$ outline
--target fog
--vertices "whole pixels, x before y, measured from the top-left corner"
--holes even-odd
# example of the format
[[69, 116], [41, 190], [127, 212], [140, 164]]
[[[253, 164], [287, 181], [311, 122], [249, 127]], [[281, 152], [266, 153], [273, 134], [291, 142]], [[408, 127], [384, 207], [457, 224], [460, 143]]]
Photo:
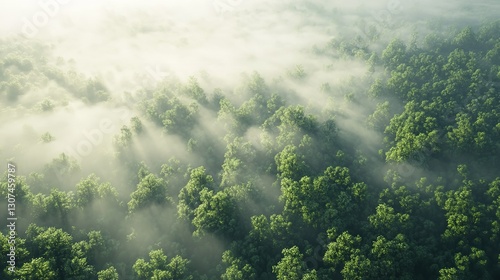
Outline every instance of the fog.
[[[13, 101], [3, 92], [0, 101], [0, 157], [4, 163], [12, 159], [18, 166], [20, 176], [42, 171], [64, 152], [80, 167], [75, 172], [59, 175], [60, 189], [74, 192], [76, 183], [93, 172], [117, 189], [120, 198], [126, 203], [138, 182], [135, 174], [127, 174], [124, 161], [117, 156], [116, 142], [124, 125], [131, 127], [131, 117], [139, 117], [143, 125], [143, 132], [134, 138], [131, 145], [134, 155], [154, 173], [160, 174], [162, 164], [174, 157], [190, 169], [204, 165], [218, 185], [222, 175], [217, 173], [223, 163], [227, 145], [234, 140], [223, 138], [232, 127], [212, 110], [199, 106], [191, 136], [200, 142], [209, 141], [216, 156], [204, 155], [204, 146], [197, 150], [188, 144], [189, 138], [167, 133], [143, 114], [141, 102], [152, 98], [155, 90], [167, 87], [175, 96], [194, 77], [210, 101], [220, 93], [237, 108], [250, 98], [246, 84], [255, 72], [262, 77], [269, 92], [278, 94], [289, 104], [300, 104], [320, 121], [335, 118], [343, 143], [351, 143], [377, 165], [370, 172], [381, 178], [388, 168], [378, 154], [384, 135], [367, 126], [366, 119], [375, 110], [376, 102], [365, 97], [374, 76], [369, 75], [369, 66], [361, 60], [332, 51], [331, 44], [337, 40], [350, 42], [356, 46], [380, 53], [395, 36], [421, 44], [431, 30], [445, 33], [469, 25], [475, 26], [498, 17], [499, 11], [498, 1], [418, 1], [414, 0], [348, 1], [295, 0], [277, 1], [207, 0], [166, 1], [99, 0], [85, 1], [64, 0], [16, 1], [0, 0], [0, 57], [21, 56], [30, 58], [37, 73], [21, 75], [22, 93]], [[130, 251], [138, 251], [145, 256], [158, 236], [176, 241], [191, 230], [187, 225], [179, 226], [179, 232], [165, 234], [167, 226], [157, 226], [151, 215], [161, 215], [153, 208], [128, 218], [127, 236], [135, 229], [137, 235], [130, 245]], [[84, 88], [88, 80], [98, 81], [110, 96], [102, 102], [85, 102], [72, 88]], [[258, 153], [266, 152], [261, 140], [263, 129], [250, 125], [242, 135]], [[228, 245], [225, 240], [211, 237], [212, 241], [200, 247], [200, 255], [195, 263], [203, 265], [202, 255], [215, 251], [219, 255]], [[279, 190], [261, 187], [267, 202], [278, 202]], [[54, 77], [76, 77], [82, 84], [64, 85]], [[246, 203], [256, 214], [269, 207], [252, 200]], [[162, 223], [175, 223], [176, 207], [171, 207]], [[276, 179], [261, 173], [263, 185], [272, 185]], [[0, 77], [2, 82], [18, 71], [14, 66]], [[173, 194], [187, 182], [187, 178], [178, 185], [171, 184]], [[52, 103], [50, 110], [43, 109], [44, 99]], [[191, 101], [179, 96], [180, 103], [189, 106]], [[44, 142], [42, 136], [47, 132], [54, 138]], [[369, 31], [373, 29], [377, 30], [375, 39]], [[75, 222], [84, 224], [84, 217]]]

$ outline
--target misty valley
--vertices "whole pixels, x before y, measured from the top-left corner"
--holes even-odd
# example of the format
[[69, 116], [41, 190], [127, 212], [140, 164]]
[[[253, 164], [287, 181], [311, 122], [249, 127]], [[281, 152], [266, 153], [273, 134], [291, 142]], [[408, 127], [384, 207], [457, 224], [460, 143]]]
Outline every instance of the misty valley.
[[[499, 3], [492, 1], [446, 3], [390, 1], [327, 3], [317, 0], [286, 1], [276, 3], [221, 0], [178, 3], [156, 0], [146, 3], [114, 0], [79, 2], [49, 0], [34, 4], [2, 3], [8, 13], [0, 30], [0, 222], [1, 279], [96, 279], [255, 280], [374, 279], [500, 279], [500, 38]], [[23, 34], [25, 21], [30, 23], [30, 34]]]

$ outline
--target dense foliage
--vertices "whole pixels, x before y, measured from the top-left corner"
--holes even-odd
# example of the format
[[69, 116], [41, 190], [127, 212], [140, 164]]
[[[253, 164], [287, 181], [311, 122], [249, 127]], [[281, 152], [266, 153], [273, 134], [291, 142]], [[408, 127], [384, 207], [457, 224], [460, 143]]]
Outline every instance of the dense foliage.
[[[166, 82], [153, 89], [140, 90], [139, 114], [114, 137], [114, 153], [107, 156], [121, 165], [116, 176], [124, 176], [129, 183], [119, 186], [104, 182], [94, 174], [86, 174], [69, 192], [56, 187], [79, 169], [77, 162], [63, 153], [39, 172], [20, 177], [16, 184], [18, 212], [21, 217], [17, 256], [19, 266], [14, 276], [2, 268], [1, 279], [374, 279], [500, 279], [500, 22], [494, 22], [475, 29], [465, 28], [451, 35], [429, 34], [423, 42], [394, 39], [381, 52], [334, 40], [319, 52], [350, 60], [362, 60], [369, 65], [368, 73], [337, 88], [326, 84], [317, 89], [325, 99], [320, 109], [295, 101], [293, 91], [278, 82], [267, 81], [257, 73], [247, 76], [240, 87], [229, 93], [217, 88], [213, 94], [205, 92], [194, 77], [186, 83]], [[61, 70], [30, 51], [2, 42], [0, 68], [0, 99], [12, 103], [38, 84], [52, 82], [89, 104], [108, 102], [109, 94], [102, 82]], [[138, 151], [141, 141], [149, 137], [153, 128], [162, 130], [163, 135], [176, 137], [185, 143], [190, 157], [164, 159], [158, 164], [145, 164]], [[384, 136], [379, 139], [365, 139], [340, 124], [348, 116], [348, 108], [370, 108], [359, 113], [363, 122], [362, 129]], [[65, 104], [46, 100], [38, 100], [38, 112], [52, 111]], [[289, 76], [290, 83], [301, 84], [307, 76], [303, 67], [297, 65], [298, 74]], [[0, 234], [1, 255], [5, 256], [10, 248], [3, 228]], [[208, 115], [216, 119], [217, 132], [203, 120]], [[6, 174], [0, 184], [1, 197], [7, 196]], [[53, 142], [53, 136], [42, 135], [43, 142]], [[7, 209], [3, 200], [0, 207]]]

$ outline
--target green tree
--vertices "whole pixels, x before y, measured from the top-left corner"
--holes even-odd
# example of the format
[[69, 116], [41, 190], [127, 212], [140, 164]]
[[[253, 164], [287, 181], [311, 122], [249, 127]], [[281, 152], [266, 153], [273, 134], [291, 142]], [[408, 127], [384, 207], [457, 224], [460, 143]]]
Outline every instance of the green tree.
[[117, 199], [117, 191], [109, 184], [103, 183], [99, 184], [99, 178], [94, 174], [90, 174], [87, 178], [79, 182], [76, 186], [76, 206], [83, 208], [92, 204], [95, 200], [106, 198], [111, 199]]
[[389, 236], [393, 236], [400, 232], [405, 232], [409, 227], [409, 218], [410, 218], [408, 214], [396, 213], [395, 212], [394, 208], [385, 204], [379, 204], [376, 208], [376, 213], [370, 216], [369, 215], [369, 219], [370, 225], [380, 233], [384, 233]]
[[169, 263], [167, 256], [165, 256], [163, 252], [160, 248], [159, 250], [154, 250], [149, 253], [149, 261], [142, 259], [137, 260], [133, 266], [133, 270], [138, 277], [138, 279], [150, 280], [148, 279], [169, 280], [188, 280], [193, 278], [189, 273], [189, 261], [179, 256], [173, 257]]
[[225, 236], [234, 237], [238, 231], [238, 213], [236, 204], [233, 197], [232, 197], [227, 190], [215, 193], [211, 190], [205, 189], [200, 192], [200, 205], [195, 209], [192, 223], [196, 228], [194, 235], [200, 236], [207, 232], [210, 233], [221, 234]]
[[359, 219], [363, 209], [362, 205], [366, 195], [366, 184], [362, 183], [353, 183], [349, 173], [349, 169], [344, 167], [329, 167], [325, 170], [323, 175], [316, 178], [314, 180], [309, 177], [303, 177], [299, 182], [286, 179], [282, 180], [281, 184], [282, 194], [280, 198], [285, 204], [285, 212], [301, 216], [304, 221], [316, 229], [326, 229], [334, 226], [343, 229], [347, 227], [359, 224]]
[[190, 178], [187, 184], [181, 190], [179, 194], [179, 200], [177, 208], [179, 218], [184, 219], [191, 221], [195, 218], [195, 211], [202, 203], [201, 199], [201, 195], [203, 190], [212, 190], [214, 181], [211, 175], [207, 175], [204, 167], [199, 167], [191, 170]]
[[247, 263], [233, 256], [230, 250], [223, 252], [222, 258], [222, 262], [227, 265], [227, 266], [224, 272], [221, 276], [221, 279], [226, 280], [250, 280], [257, 279], [256, 277], [255, 270]]
[[304, 156], [297, 153], [297, 148], [292, 145], [287, 145], [280, 153], [275, 156], [275, 160], [277, 168], [278, 173], [278, 177], [283, 179], [286, 178], [293, 180], [298, 180], [304, 176], [307, 169]]
[[394, 69], [395, 68], [401, 64], [406, 60], [406, 45], [403, 41], [398, 39], [394, 39], [386, 48], [383, 52], [382, 55], [382, 60], [385, 66], [390, 69]]
[[360, 255], [361, 253], [360, 247], [362, 238], [358, 235], [359, 236], [353, 236], [348, 232], [344, 232], [337, 236], [336, 237], [333, 233], [329, 235], [329, 239], [335, 239], [334, 241], [329, 243], [323, 259], [327, 263], [337, 267], [347, 262], [351, 258], [357, 255]]
[[412, 275], [413, 273], [413, 255], [411, 254], [410, 247], [406, 239], [402, 234], [398, 234], [393, 240], [388, 240], [382, 236], [378, 236], [377, 239], [373, 242], [370, 257], [371, 261], [370, 276], [371, 279], [390, 279], [394, 280], [399, 279], [413, 279]]
[[312, 135], [318, 132], [318, 123], [316, 119], [313, 115], [306, 115], [304, 106], [290, 106], [286, 107], [284, 106], [280, 108], [262, 124], [262, 128], [264, 131], [263, 139], [262, 141], [265, 147], [272, 153], [281, 150], [288, 145], [292, 145], [299, 146], [305, 134]]
[[16, 272], [16, 276], [21, 279], [32, 280], [45, 279], [50, 280], [54, 280], [59, 279], [56, 277], [56, 273], [51, 266], [50, 262], [46, 260], [42, 257], [38, 258], [33, 258], [30, 262], [24, 263], [20, 269]]
[[256, 160], [258, 155], [255, 147], [241, 138], [237, 137], [227, 147], [227, 149], [224, 155], [224, 162], [222, 166], [222, 174], [221, 187], [227, 187], [232, 185], [243, 184], [252, 181], [259, 169], [259, 166], [255, 165]]
[[[70, 235], [62, 230], [52, 227], [45, 229], [31, 224], [26, 232], [27, 240], [26, 247], [35, 258], [39, 258], [41, 257], [50, 263], [51, 271], [55, 272], [55, 279], [88, 279], [93, 272], [93, 268], [89, 265], [88, 265], [84, 256], [84, 252], [73, 251], [72, 241], [73, 239]], [[36, 265], [45, 266], [45, 262], [41, 260], [36, 262]]]
[[282, 253], [283, 255], [282, 259], [273, 267], [273, 273], [275, 273], [278, 280], [301, 280], [306, 273], [307, 268], [303, 260], [303, 256], [300, 252], [297, 246], [292, 247], [283, 249]]
[[104, 270], [99, 271], [97, 275], [98, 276], [98, 280], [118, 280], [119, 278], [119, 276], [117, 270], [112, 266], [110, 266], [110, 267]]
[[184, 89], [186, 95], [187, 95], [195, 100], [199, 103], [203, 105], [204, 105], [208, 104], [208, 100], [204, 91], [200, 86], [196, 78], [194, 77], [190, 77], [188, 82]]
[[171, 202], [171, 198], [167, 196], [166, 184], [164, 180], [155, 176], [154, 174], [149, 174], [141, 180], [136, 189], [131, 195], [131, 199], [128, 203], [129, 212], [133, 213], [139, 210], [149, 207], [153, 205], [157, 205], [164, 206]]
[[132, 131], [136, 133], [136, 134], [140, 134], [142, 133], [144, 129], [143, 124], [139, 117], [135, 116], [136, 117], [132, 117], [130, 121], [131, 123], [131, 125]]
[[43, 134], [42, 134], [40, 138], [40, 140], [44, 143], [49, 143], [55, 140], [55, 137], [53, 136], [48, 132], [47, 132]]

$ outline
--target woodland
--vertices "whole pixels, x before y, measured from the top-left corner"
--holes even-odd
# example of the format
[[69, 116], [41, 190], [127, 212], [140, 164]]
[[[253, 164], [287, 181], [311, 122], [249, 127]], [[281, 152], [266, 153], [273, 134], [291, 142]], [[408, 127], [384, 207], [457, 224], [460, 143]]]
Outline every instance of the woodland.
[[[24, 162], [4, 151], [13, 148], [2, 144], [2, 159], [18, 166], [15, 188], [17, 217], [16, 270], [12, 273], [3, 261], [0, 279], [158, 279], [242, 279], [308, 279], [500, 279], [500, 25], [499, 21], [426, 34], [424, 39], [393, 38], [378, 50], [359, 38], [337, 37], [322, 45], [311, 46], [316, 56], [365, 64], [368, 71], [338, 83], [324, 83], [315, 89], [322, 100], [300, 98], [301, 85], [313, 76], [305, 65], [297, 64], [279, 78], [262, 76], [258, 71], [240, 76], [239, 86], [229, 89], [205, 90], [198, 76], [182, 81], [166, 79], [153, 87], [124, 92], [122, 100], [109, 90], [105, 81], [79, 73], [70, 63], [51, 56], [51, 46], [6, 40], [0, 41], [0, 94], [2, 115], [45, 116], [63, 110], [67, 102], [39, 96], [27, 103], [24, 95], [51, 85], [65, 92], [68, 100], [77, 100], [89, 108], [106, 104], [131, 108], [135, 114], [111, 136], [111, 146], [90, 164], [99, 168], [92, 173], [73, 155], [63, 151], [34, 172], [23, 173]], [[186, 151], [169, 157], [157, 156], [145, 160], [141, 151], [147, 146], [159, 152], [172, 147], [168, 139], [177, 139]], [[41, 149], [55, 143], [59, 136], [49, 130], [42, 134], [25, 134], [39, 142]], [[5, 257], [10, 250], [7, 228], [3, 226], [0, 232], [0, 254]], [[0, 185], [1, 197], [7, 197], [9, 191], [8, 174], [4, 169]], [[0, 221], [7, 221], [7, 199], [0, 199]]]

